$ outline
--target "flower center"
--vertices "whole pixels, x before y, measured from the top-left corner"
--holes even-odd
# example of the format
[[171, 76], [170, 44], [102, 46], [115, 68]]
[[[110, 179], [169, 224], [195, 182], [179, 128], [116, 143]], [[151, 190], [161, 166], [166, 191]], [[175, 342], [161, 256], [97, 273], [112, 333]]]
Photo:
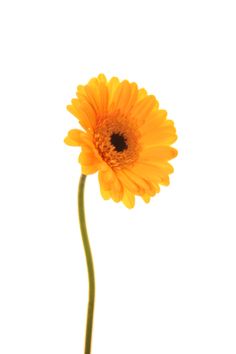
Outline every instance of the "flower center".
[[126, 116], [121, 115], [120, 112], [114, 112], [110, 114], [102, 117], [97, 120], [97, 124], [93, 136], [93, 141], [94, 145], [102, 159], [112, 168], [117, 169], [121, 169], [131, 165], [137, 160], [139, 153], [140, 148], [139, 143], [139, 135], [137, 127], [134, 121], [128, 121]]
[[127, 142], [123, 134], [121, 133], [113, 133], [110, 138], [110, 141], [113, 146], [114, 146], [116, 151], [118, 152], [122, 152], [128, 148]]

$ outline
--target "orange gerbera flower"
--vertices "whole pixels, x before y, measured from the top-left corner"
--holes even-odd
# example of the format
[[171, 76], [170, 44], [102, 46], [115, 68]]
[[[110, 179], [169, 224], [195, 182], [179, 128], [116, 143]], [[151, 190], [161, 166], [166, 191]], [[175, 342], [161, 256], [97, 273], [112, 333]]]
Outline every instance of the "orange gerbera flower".
[[108, 81], [104, 75], [100, 74], [97, 78], [93, 78], [84, 86], [77, 86], [77, 96], [67, 108], [79, 121], [84, 130], [73, 129], [68, 132], [65, 143], [71, 146], [81, 146], [82, 150], [79, 157], [79, 161], [82, 167], [82, 174], [86, 175], [98, 172], [101, 193], [104, 199], [112, 199], [116, 202], [122, 201], [129, 209], [135, 206], [135, 195], [142, 197], [145, 202], [149, 202], [150, 198], [160, 191], [160, 185], [169, 185], [169, 174], [173, 172], [173, 167], [167, 162], [177, 156], [177, 150], [170, 146], [177, 138], [176, 132], [173, 121], [167, 119], [167, 111], [159, 109], [159, 103], [153, 95], [148, 95], [145, 89], [139, 89], [136, 84], [125, 80], [121, 82], [115, 76]]

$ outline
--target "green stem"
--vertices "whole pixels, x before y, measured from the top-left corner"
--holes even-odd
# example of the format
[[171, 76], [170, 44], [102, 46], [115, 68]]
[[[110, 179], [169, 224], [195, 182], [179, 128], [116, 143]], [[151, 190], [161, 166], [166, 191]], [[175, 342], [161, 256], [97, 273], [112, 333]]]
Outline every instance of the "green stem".
[[89, 298], [87, 312], [87, 321], [86, 330], [85, 345], [85, 349], [84, 354], [90, 354], [91, 352], [92, 329], [93, 325], [94, 302], [95, 298], [95, 281], [93, 261], [87, 230], [85, 217], [84, 204], [84, 189], [86, 176], [82, 174], [80, 178], [78, 193], [78, 209], [80, 226], [83, 243], [86, 258], [88, 274], [89, 286]]

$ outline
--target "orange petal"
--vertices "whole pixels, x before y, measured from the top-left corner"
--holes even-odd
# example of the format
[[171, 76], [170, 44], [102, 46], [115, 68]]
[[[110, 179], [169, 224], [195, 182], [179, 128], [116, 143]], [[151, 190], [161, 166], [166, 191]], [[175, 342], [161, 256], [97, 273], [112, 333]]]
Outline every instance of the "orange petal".
[[140, 176], [141, 176], [146, 179], [146, 180], [151, 182], [157, 184], [161, 182], [161, 178], [158, 173], [159, 171], [159, 169], [154, 166], [148, 165], [146, 165], [142, 163], [137, 163], [131, 168], [130, 169], [131, 171]]
[[143, 124], [148, 118], [149, 114], [151, 113], [153, 109], [158, 107], [158, 103], [155, 97], [153, 96], [146, 96], [140, 101], [136, 103], [130, 113], [139, 123], [139, 124]]
[[87, 166], [92, 165], [99, 164], [99, 162], [96, 158], [94, 154], [89, 149], [88, 151], [83, 149], [84, 150], [80, 153], [79, 158], [79, 162], [83, 165]]
[[123, 197], [123, 193], [115, 191], [113, 188], [110, 192], [111, 198], [114, 200], [112, 201], [119, 202], [121, 201]]
[[93, 125], [94, 123], [93, 121], [94, 119], [92, 115], [90, 116], [87, 115], [86, 111], [83, 110], [77, 99], [72, 99], [72, 104], [67, 106], [67, 110], [75, 116], [79, 121], [81, 125], [85, 130], [92, 129], [93, 129]]
[[113, 182], [113, 174], [111, 169], [107, 169], [102, 171], [100, 170], [98, 175], [99, 181], [100, 184], [103, 189], [108, 191], [109, 190], [111, 189], [111, 186]]
[[115, 93], [114, 92], [113, 105], [113, 109], [116, 110], [120, 109], [123, 114], [125, 109], [130, 98], [131, 91], [130, 84], [127, 80], [123, 80], [119, 85]]
[[131, 83], [130, 86], [130, 98], [125, 108], [124, 109], [124, 114], [128, 115], [133, 108], [137, 100], [138, 94], [138, 88], [136, 83]]
[[154, 109], [149, 115], [142, 126], [142, 135], [144, 135], [150, 132], [151, 131], [157, 131], [160, 127], [161, 125], [165, 124], [167, 116], [167, 111], [163, 110], [156, 110]]
[[144, 158], [150, 158], [157, 161], [166, 161], [172, 159], [176, 157], [178, 153], [176, 149], [172, 147], [168, 146], [159, 146], [155, 147], [150, 147], [144, 148], [143, 152], [140, 155], [140, 161]]
[[[96, 113], [98, 115], [101, 110], [101, 106], [100, 97], [98, 89], [95, 85], [95, 84], [90, 83], [84, 87], [86, 94], [88, 98], [88, 101], [91, 105]], [[95, 80], [94, 78], [93, 80]]]
[[133, 167], [134, 171], [138, 169], [143, 171], [143, 176], [148, 175], [147, 180], [148, 178], [151, 182], [155, 182], [159, 184], [165, 185], [169, 185], [169, 179], [168, 174], [165, 169], [160, 167], [161, 166], [153, 165], [150, 163], [140, 162]]
[[151, 184], [141, 176], [134, 173], [134, 171], [130, 169], [125, 169], [126, 176], [127, 175], [130, 179], [130, 180], [137, 184], [139, 187], [140, 191], [145, 191], [141, 194], [145, 193], [149, 193], [147, 194], [153, 195], [155, 194], [155, 190], [153, 190], [153, 188]]
[[132, 193], [134, 194], [138, 194], [140, 193], [140, 189], [138, 185], [134, 182], [126, 175], [125, 171], [118, 171], [117, 174], [117, 176], [123, 186]]
[[99, 165], [88, 165], [90, 166], [81, 165], [82, 169], [82, 173], [85, 175], [93, 174], [97, 172], [99, 168]]
[[159, 125], [159, 123], [152, 120], [152, 122], [148, 125], [142, 129], [142, 136], [140, 140], [143, 145], [146, 146], [154, 146], [169, 145], [176, 141], [177, 137], [176, 132], [176, 130], [172, 121], [167, 120], [164, 124]]

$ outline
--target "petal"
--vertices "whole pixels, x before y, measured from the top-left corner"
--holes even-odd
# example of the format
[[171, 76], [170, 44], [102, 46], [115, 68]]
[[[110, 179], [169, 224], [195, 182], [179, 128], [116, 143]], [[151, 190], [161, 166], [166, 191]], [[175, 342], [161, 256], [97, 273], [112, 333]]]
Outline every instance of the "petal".
[[143, 88], [142, 88], [138, 90], [138, 97], [137, 101], [140, 101], [147, 96], [147, 91]]
[[122, 201], [126, 207], [130, 209], [134, 207], [135, 203], [135, 198], [133, 194], [127, 190], [126, 191], [125, 189], [124, 194]]
[[110, 192], [103, 189], [101, 185], [100, 186], [100, 191], [102, 196], [104, 200], [109, 200], [111, 197]]
[[64, 140], [64, 141], [67, 145], [74, 146], [83, 146], [81, 145], [91, 146], [92, 142], [90, 141], [90, 137], [84, 132], [80, 130], [76, 129], [73, 129], [69, 131], [67, 136]]
[[85, 103], [81, 104], [78, 99], [72, 99], [72, 104], [67, 106], [67, 110], [75, 116], [79, 121], [82, 127], [86, 130], [91, 129], [89, 130], [93, 130], [95, 125], [96, 119], [95, 114], [92, 110], [92, 108], [91, 107], [89, 111], [88, 103], [87, 105], [85, 101]]
[[156, 184], [169, 185], [169, 179], [167, 171], [159, 166], [155, 165], [150, 164], [152, 163], [138, 162], [133, 168], [133, 169], [137, 174], [137, 172], [141, 173], [142, 170], [142, 175], [146, 177], [149, 181], [153, 182]]
[[64, 142], [66, 145], [73, 146], [81, 146], [81, 144], [73, 140], [68, 136], [64, 138]]
[[98, 176], [100, 185], [103, 189], [104, 190], [109, 191], [107, 190], [111, 190], [111, 186], [113, 181], [113, 177], [112, 170], [110, 169], [109, 169], [102, 171], [100, 169]]
[[[86, 94], [88, 98], [88, 101], [93, 108], [98, 115], [101, 109], [100, 102], [100, 98], [99, 94], [98, 87], [94, 86], [96, 85], [93, 81], [93, 83], [90, 82], [89, 84], [84, 87]], [[93, 80], [95, 80], [94, 78]]]
[[177, 138], [176, 131], [173, 121], [167, 120], [162, 124], [160, 125], [157, 120], [155, 123], [152, 119], [149, 125], [146, 125], [142, 131], [142, 136], [140, 140], [140, 142], [147, 146], [154, 146], [169, 145], [175, 142]]
[[85, 91], [88, 97], [88, 99], [93, 108], [98, 116], [105, 115], [103, 114], [107, 112], [108, 104], [108, 90], [105, 76], [101, 74], [97, 78], [93, 78], [93, 79], [89, 81], [88, 85], [85, 86]]
[[124, 113], [128, 115], [133, 108], [137, 100], [138, 94], [138, 88], [136, 83], [131, 83], [130, 86], [130, 90], [131, 90], [129, 102], [128, 102]]
[[167, 161], [176, 157], [178, 153], [176, 149], [172, 147], [168, 146], [159, 146], [155, 147], [150, 147], [144, 148], [144, 149], [140, 155], [140, 161], [147, 159], [147, 158], [152, 159], [158, 161]]
[[98, 81], [99, 81], [105, 84], [107, 83], [107, 79], [105, 75], [102, 73], [98, 75]]
[[113, 102], [114, 96], [117, 89], [119, 85], [119, 83], [120, 83], [118, 78], [116, 77], [112, 77], [108, 83], [109, 100], [109, 106], [108, 110], [110, 108]]
[[154, 109], [149, 115], [142, 126], [142, 135], [144, 135], [149, 132], [155, 130], [155, 131], [158, 130], [160, 126], [166, 122], [167, 115], [167, 111], [163, 110], [156, 110]]
[[141, 196], [143, 200], [147, 203], [151, 202], [150, 201], [150, 196], [147, 194], [145, 194]]
[[82, 169], [82, 173], [85, 175], [93, 174], [97, 172], [99, 168], [99, 165], [88, 165], [90, 166], [81, 165]]
[[130, 98], [131, 91], [130, 84], [127, 80], [123, 80], [119, 85], [115, 93], [114, 92], [113, 105], [113, 109], [116, 110], [120, 110], [123, 114], [126, 106], [127, 108], [127, 104]]
[[136, 163], [131, 169], [132, 172], [146, 179], [146, 180], [156, 184], [159, 184], [161, 181], [161, 177], [158, 175], [159, 169], [158, 170], [155, 166], [147, 165], [146, 165], [142, 163]]
[[153, 96], [146, 96], [140, 101], [135, 104], [131, 112], [129, 113], [140, 123], [138, 124], [143, 124], [148, 118], [149, 115], [155, 107], [156, 110], [158, 107], [158, 103], [155, 97]]
[[109, 191], [110, 194], [113, 200], [116, 201], [116, 202], [121, 200], [123, 196], [123, 187], [116, 175], [109, 167], [107, 170], [101, 171], [100, 169], [99, 174], [99, 181], [101, 188], [105, 191]]
[[170, 174], [174, 172], [174, 168], [173, 167], [170, 163], [162, 161], [153, 161], [148, 160], [148, 161], [144, 163], [146, 163], [156, 166], [164, 171], [165, 171], [166, 174]]
[[140, 176], [136, 174], [131, 170], [129, 169], [125, 169], [125, 174], [126, 172], [127, 177], [129, 177], [131, 181], [132, 181], [138, 185], [140, 190], [142, 190], [147, 193], [153, 195], [155, 194], [155, 190], [154, 192], [153, 188], [150, 183], [141, 176]]
[[138, 185], [134, 182], [126, 175], [125, 171], [118, 171], [117, 174], [117, 176], [122, 185], [124, 186], [127, 191], [128, 189], [131, 193], [135, 194], [139, 194], [140, 193], [140, 189]]
[[91, 151], [84, 151], [84, 150], [80, 153], [79, 157], [79, 161], [81, 164], [82, 165], [88, 166], [92, 165], [96, 165], [100, 163], [99, 162], [95, 156]]
[[123, 193], [118, 192], [113, 189], [110, 191], [111, 197], [113, 200], [113, 201], [118, 202], [120, 202], [121, 201], [123, 197]]

